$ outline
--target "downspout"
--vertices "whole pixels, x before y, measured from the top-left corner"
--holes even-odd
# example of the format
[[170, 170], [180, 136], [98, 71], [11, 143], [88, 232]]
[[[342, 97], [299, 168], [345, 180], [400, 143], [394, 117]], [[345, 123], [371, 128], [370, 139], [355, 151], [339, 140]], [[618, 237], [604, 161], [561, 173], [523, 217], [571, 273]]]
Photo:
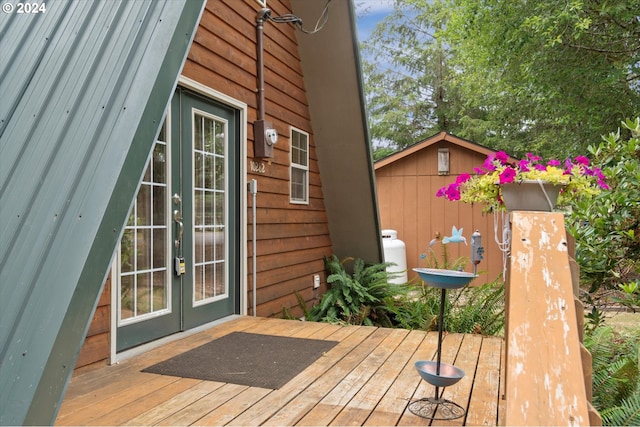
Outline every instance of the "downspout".
[[257, 246], [256, 233], [256, 206], [257, 184], [257, 179], [252, 179], [249, 183], [249, 190], [252, 197], [252, 296], [253, 302], [252, 306], [253, 310], [253, 316], [256, 317], [256, 303], [257, 281], [257, 257], [256, 250]]
[[258, 13], [256, 20], [257, 57], [257, 91], [258, 95], [257, 110], [257, 120], [264, 121], [265, 117], [264, 104], [265, 104], [264, 85], [264, 69], [263, 46], [263, 37], [264, 23], [269, 17], [271, 12], [269, 9], [263, 8]]

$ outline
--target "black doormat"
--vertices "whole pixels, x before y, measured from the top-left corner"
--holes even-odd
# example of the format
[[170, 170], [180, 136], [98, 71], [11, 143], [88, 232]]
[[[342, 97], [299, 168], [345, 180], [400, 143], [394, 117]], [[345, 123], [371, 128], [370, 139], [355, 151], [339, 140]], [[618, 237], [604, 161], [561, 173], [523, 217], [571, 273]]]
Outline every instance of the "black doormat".
[[143, 372], [237, 384], [272, 389], [279, 389], [339, 342], [320, 340], [296, 338], [239, 332], [234, 332], [196, 348], [144, 369]]

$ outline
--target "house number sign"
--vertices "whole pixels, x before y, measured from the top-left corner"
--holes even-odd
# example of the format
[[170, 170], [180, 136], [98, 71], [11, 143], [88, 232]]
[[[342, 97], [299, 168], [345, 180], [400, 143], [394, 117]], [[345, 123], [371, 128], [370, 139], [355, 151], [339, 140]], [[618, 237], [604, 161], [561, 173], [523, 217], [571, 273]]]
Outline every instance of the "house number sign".
[[265, 162], [255, 161], [251, 160], [253, 161], [250, 161], [250, 171], [253, 173], [265, 174], [266, 172], [266, 164]]

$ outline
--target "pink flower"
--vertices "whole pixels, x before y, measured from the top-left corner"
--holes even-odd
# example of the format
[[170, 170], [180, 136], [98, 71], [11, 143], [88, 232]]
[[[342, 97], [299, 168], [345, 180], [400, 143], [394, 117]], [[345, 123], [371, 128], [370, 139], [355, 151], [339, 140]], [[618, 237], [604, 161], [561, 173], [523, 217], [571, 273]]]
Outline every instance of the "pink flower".
[[501, 162], [502, 164], [506, 164], [508, 161], [508, 155], [503, 151], [498, 151], [495, 156], [495, 158]]
[[531, 163], [527, 160], [520, 160], [517, 165], [519, 170], [522, 172], [526, 172], [530, 171], [529, 167], [529, 163]]
[[446, 197], [450, 200], [453, 201], [460, 200], [461, 195], [460, 194], [459, 188], [457, 184], [450, 184], [447, 189], [445, 193]]
[[546, 171], [546, 166], [545, 166], [541, 164], [535, 164], [534, 167], [535, 170], [540, 171]]
[[470, 175], [466, 173], [462, 173], [462, 174], [458, 176], [455, 182], [457, 183], [455, 184], [461, 184], [471, 179], [471, 177]]
[[538, 162], [543, 159], [542, 158], [542, 157], [535, 155], [529, 152], [530, 153], [526, 153], [527, 158], [528, 158], [533, 162]]
[[560, 161], [555, 159], [552, 159], [548, 161], [547, 165], [550, 166], [557, 167], [561, 165]]
[[489, 171], [493, 171], [497, 168], [496, 167], [494, 163], [495, 156], [493, 152], [487, 156], [483, 165], [483, 168]]
[[584, 156], [577, 156], [575, 159], [576, 163], [581, 165], [588, 166], [589, 166], [590, 162], [588, 158]]
[[447, 188], [446, 186], [441, 188], [436, 192], [436, 197], [444, 197], [446, 194], [446, 188]]
[[478, 175], [483, 175], [487, 172], [483, 169], [478, 167], [474, 167], [474, 172]]
[[506, 168], [505, 168], [503, 172], [499, 175], [499, 182], [500, 184], [509, 183], [514, 181], [516, 175], [516, 171], [511, 167], [510, 166]]

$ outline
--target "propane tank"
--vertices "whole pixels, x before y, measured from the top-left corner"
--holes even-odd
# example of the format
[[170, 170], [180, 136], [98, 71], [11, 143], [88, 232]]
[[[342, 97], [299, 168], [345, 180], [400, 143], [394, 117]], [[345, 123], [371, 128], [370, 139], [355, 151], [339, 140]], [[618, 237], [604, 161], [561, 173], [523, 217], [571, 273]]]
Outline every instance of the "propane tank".
[[385, 229], [382, 233], [383, 246], [385, 262], [395, 263], [393, 264], [395, 265], [387, 266], [386, 271], [395, 275], [396, 277], [389, 280], [390, 283], [399, 284], [407, 283], [408, 279], [407, 272], [406, 251], [406, 247], [405, 243], [397, 238], [397, 230]]

